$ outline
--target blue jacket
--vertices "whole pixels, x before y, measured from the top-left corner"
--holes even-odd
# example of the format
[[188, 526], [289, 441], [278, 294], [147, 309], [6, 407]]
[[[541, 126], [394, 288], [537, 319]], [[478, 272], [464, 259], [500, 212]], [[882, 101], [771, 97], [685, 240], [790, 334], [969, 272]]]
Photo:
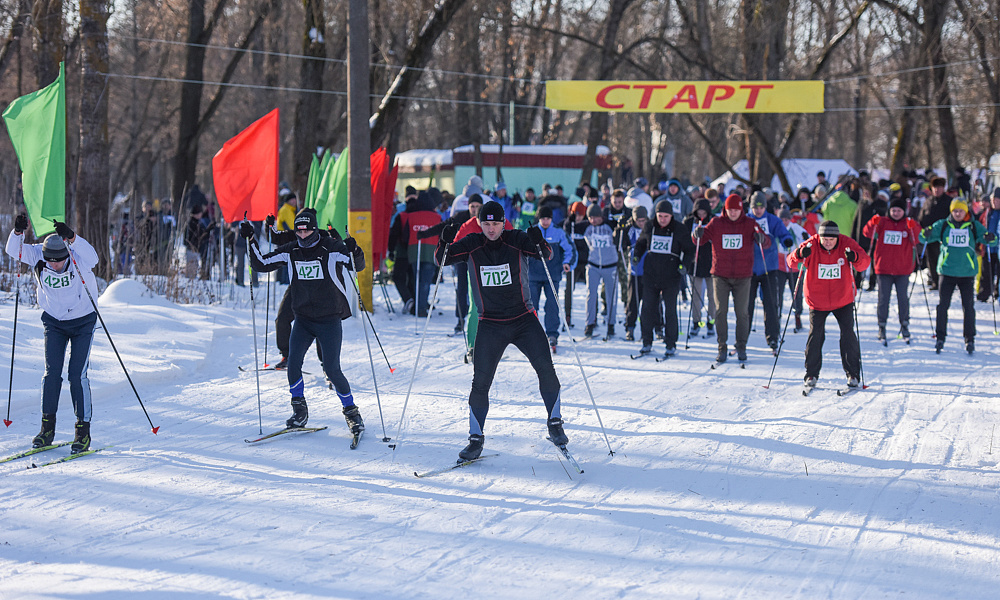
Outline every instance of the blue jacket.
[[[990, 209], [987, 221], [987, 231], [1000, 239], [1000, 210], [996, 210]], [[989, 252], [995, 256], [998, 252], [998, 247], [988, 247]]]
[[771, 213], [765, 212], [764, 216], [758, 220], [751, 212], [748, 216], [757, 222], [763, 232], [772, 238], [772, 244], [764, 250], [763, 261], [761, 255], [760, 247], [754, 247], [754, 261], [753, 272], [754, 276], [763, 275], [767, 272], [779, 270], [778, 244], [784, 245], [785, 240], [794, 241], [781, 219]]
[[[628, 228], [627, 233], [629, 244], [629, 257], [631, 258], [634, 252], [635, 245], [642, 233], [642, 229], [633, 225]], [[638, 262], [632, 262], [630, 259], [630, 271], [633, 276], [640, 277], [643, 275], [643, 268], [647, 252], [640, 257]]]
[[[562, 229], [553, 225], [546, 229], [540, 227], [544, 237], [552, 249], [552, 257], [545, 262], [554, 283], [559, 280], [563, 272], [563, 264], [575, 265], [576, 259], [576, 251], [575, 246], [569, 239]], [[548, 281], [541, 259], [531, 257], [529, 261], [529, 281]]]

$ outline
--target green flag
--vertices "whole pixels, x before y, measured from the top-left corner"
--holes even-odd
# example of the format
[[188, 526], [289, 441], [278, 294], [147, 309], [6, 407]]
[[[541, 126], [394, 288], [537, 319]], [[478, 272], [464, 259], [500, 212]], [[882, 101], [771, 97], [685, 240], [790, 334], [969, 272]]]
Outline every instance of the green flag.
[[326, 191], [328, 187], [327, 181], [330, 175], [330, 171], [334, 160], [331, 152], [325, 151], [319, 163], [318, 170], [318, 177], [314, 180], [313, 197], [313, 203], [310, 207], [317, 210], [317, 214], [321, 212], [327, 199], [327, 195]]
[[22, 173], [22, 185], [25, 205], [36, 236], [40, 237], [54, 231], [51, 221], [55, 219], [65, 222], [65, 165], [66, 143], [65, 90], [64, 64], [60, 63], [59, 75], [55, 82], [40, 90], [16, 99], [9, 105], [2, 115], [17, 156]]
[[319, 162], [315, 154], [312, 155], [310, 169], [308, 175], [305, 197], [302, 206], [306, 207], [310, 207], [314, 206], [315, 190], [315, 180], [318, 176]]
[[339, 232], [343, 232], [347, 226], [348, 220], [348, 196], [347, 198], [349, 169], [348, 149], [345, 148], [336, 161], [331, 170], [331, 176], [328, 183], [327, 201], [320, 214], [318, 221], [321, 228], [331, 226]]

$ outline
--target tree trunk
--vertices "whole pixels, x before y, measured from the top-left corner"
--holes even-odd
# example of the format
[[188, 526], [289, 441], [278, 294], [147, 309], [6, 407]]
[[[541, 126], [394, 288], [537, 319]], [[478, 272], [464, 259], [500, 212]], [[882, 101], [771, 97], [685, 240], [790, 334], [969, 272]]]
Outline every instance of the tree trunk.
[[32, 12], [35, 34], [33, 48], [36, 64], [36, 76], [39, 88], [49, 85], [59, 76], [59, 63], [63, 61], [65, 56], [63, 8], [63, 0], [35, 0]]
[[[602, 42], [601, 60], [596, 79], [601, 80], [607, 79], [611, 74], [616, 64], [616, 52], [618, 32], [623, 18], [624, 13], [633, 0], [612, 0], [608, 12], [604, 26], [605, 31]], [[581, 181], [591, 181], [596, 160], [596, 153], [597, 147], [607, 134], [609, 121], [607, 112], [591, 112], [589, 118], [589, 125], [587, 137], [587, 147], [581, 174]]]
[[202, 45], [205, 28], [205, 0], [189, 0], [188, 28], [184, 80], [181, 86], [180, 120], [175, 158], [172, 197], [180, 215], [186, 214], [188, 207], [182, 206], [183, 195], [195, 182], [197, 158], [197, 146], [193, 144], [200, 116], [203, 87], [203, 80], [205, 49]]
[[[295, 189], [305, 190], [312, 158], [320, 142], [318, 133], [325, 130], [326, 120], [322, 110], [322, 95], [318, 93], [302, 92], [298, 97], [295, 112], [294, 146], [293, 150], [295, 168], [293, 185]], [[308, 57], [302, 60], [300, 70], [300, 87], [304, 90], [322, 90], [326, 62], [325, 19], [322, 0], [304, 0], [305, 18], [303, 37], [303, 54]], [[299, 203], [306, 201], [303, 196]]]
[[108, 99], [107, 80], [104, 74], [108, 72], [109, 57], [107, 41], [107, 24], [109, 16], [109, 4], [104, 0], [80, 0], [81, 78], [79, 117], [79, 157], [73, 215], [74, 226], [93, 244], [108, 277], [113, 272], [108, 245], [104, 241], [108, 239], [109, 187]]
[[953, 181], [954, 174], [959, 165], [957, 136], [951, 107], [952, 101], [947, 75], [946, 59], [943, 50], [942, 34], [947, 18], [947, 13], [951, 4], [950, 0], [922, 0], [924, 19], [925, 40], [928, 64], [935, 67], [932, 71], [933, 92], [932, 100], [935, 104], [938, 118], [939, 135], [947, 172], [946, 179]]
[[2, 77], [4, 72], [12, 50], [18, 53], [19, 59], [21, 54], [20, 50], [22, 37], [24, 30], [24, 26], [29, 16], [29, 8], [26, 0], [17, 0], [17, 13], [15, 14], [11, 24], [11, 28], [7, 38], [0, 49], [0, 77]]
[[902, 108], [900, 116], [900, 124], [897, 130], [896, 141], [890, 166], [890, 178], [894, 178], [913, 162], [913, 154], [911, 150], [915, 137], [917, 121], [917, 115], [915, 110], [909, 110], [908, 107], [918, 106], [921, 77], [919, 72], [913, 72], [904, 75], [908, 80], [905, 86], [905, 91], [902, 98]]

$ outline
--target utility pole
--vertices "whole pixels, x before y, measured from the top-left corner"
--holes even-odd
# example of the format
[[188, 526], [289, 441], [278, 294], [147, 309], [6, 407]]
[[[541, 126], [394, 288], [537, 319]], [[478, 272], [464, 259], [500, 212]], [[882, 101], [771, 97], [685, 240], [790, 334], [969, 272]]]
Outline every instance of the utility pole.
[[368, 0], [349, 0], [348, 33], [348, 122], [349, 172], [348, 185], [349, 207], [349, 230], [365, 253], [366, 261], [365, 269], [358, 275], [359, 288], [366, 308], [373, 311], [372, 294], [372, 274], [375, 267], [372, 263], [372, 238], [370, 152], [370, 67], [369, 50], [370, 46]]

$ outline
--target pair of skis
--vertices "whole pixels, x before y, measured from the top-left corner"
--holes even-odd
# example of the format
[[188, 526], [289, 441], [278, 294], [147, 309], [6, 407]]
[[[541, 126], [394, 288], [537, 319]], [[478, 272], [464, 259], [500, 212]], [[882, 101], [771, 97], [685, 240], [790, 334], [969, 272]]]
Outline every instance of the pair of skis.
[[[289, 427], [269, 433], [254, 439], [245, 439], [244, 441], [249, 444], [254, 444], [283, 435], [294, 433], [308, 433], [326, 430], [327, 426], [314, 428], [304, 427]], [[365, 430], [362, 430], [356, 433], [352, 433], [352, 437], [350, 449], [356, 449]]]
[[[845, 386], [845, 387], [836, 389], [837, 396], [843, 397], [865, 388], [863, 388], [860, 385], [856, 386]], [[814, 391], [818, 389], [825, 389], [814, 386], [804, 385], [802, 389], [802, 395], [807, 397]]]
[[[459, 459], [456, 463], [442, 468], [422, 473], [414, 472], [414, 476], [420, 478], [424, 478], [444, 473], [453, 470], [465, 467], [488, 458], [500, 456], [496, 453], [478, 456], [480, 457], [470, 460], [463, 460]], [[582, 474], [584, 471], [565, 445], [557, 445], [553, 443], [561, 454], [570, 464], [578, 474]], [[546, 437], [546, 440], [552, 442], [551, 438]]]
[[[73, 442], [62, 442], [60, 443], [35, 448], [0, 459], [0, 463], [13, 461], [47, 451], [66, 446], [71, 445]], [[39, 464], [32, 463], [28, 468], [35, 468], [53, 465], [73, 460], [99, 452], [113, 446], [106, 446], [100, 448], [92, 449], [72, 454], [53, 460]]]
[[[672, 351], [669, 350], [664, 352], [662, 356], [655, 356], [656, 363], [663, 362], [676, 355], [676, 350]], [[640, 353], [635, 355], [630, 355], [631, 360], [636, 360], [648, 356], [652, 356], [652, 352], [644, 352], [640, 351]]]

